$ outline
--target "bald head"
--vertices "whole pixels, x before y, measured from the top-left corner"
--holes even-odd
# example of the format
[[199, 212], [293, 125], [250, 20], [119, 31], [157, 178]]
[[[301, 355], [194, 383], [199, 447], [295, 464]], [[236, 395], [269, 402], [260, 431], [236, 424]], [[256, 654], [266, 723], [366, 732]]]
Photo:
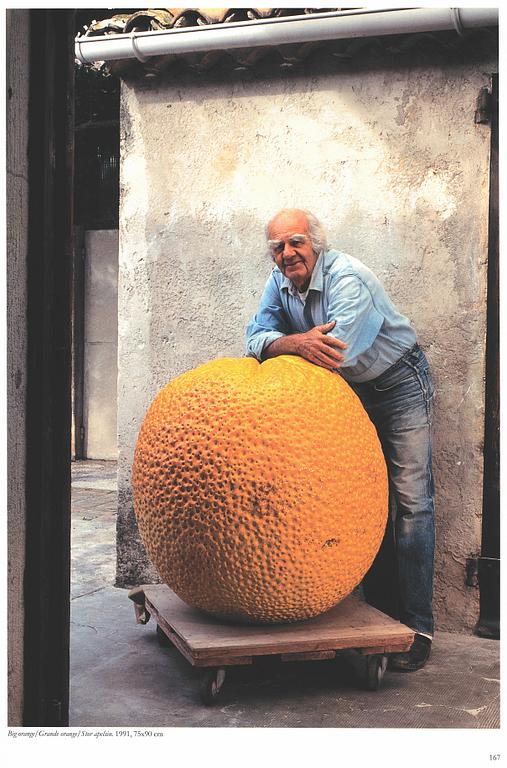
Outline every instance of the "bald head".
[[276, 227], [289, 228], [294, 227], [296, 231], [308, 230], [308, 216], [307, 212], [301, 209], [291, 208], [287, 208], [279, 211], [267, 224], [268, 234], [272, 228]]

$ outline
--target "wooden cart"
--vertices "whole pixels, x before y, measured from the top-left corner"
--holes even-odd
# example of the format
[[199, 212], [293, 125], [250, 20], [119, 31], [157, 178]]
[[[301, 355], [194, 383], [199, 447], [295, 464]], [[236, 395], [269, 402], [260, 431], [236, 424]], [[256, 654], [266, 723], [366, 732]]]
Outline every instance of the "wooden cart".
[[218, 697], [226, 676], [226, 666], [252, 664], [254, 657], [277, 655], [284, 661], [333, 659], [339, 652], [353, 649], [365, 658], [365, 680], [369, 690], [378, 690], [387, 666], [387, 654], [408, 651], [414, 639], [413, 631], [352, 595], [324, 614], [312, 619], [295, 623], [271, 625], [255, 625], [227, 623], [189, 607], [165, 585], [156, 584], [137, 587], [128, 593], [133, 601], [137, 623], [146, 624], [152, 615], [156, 622], [159, 642], [164, 645], [174, 645], [192, 665], [206, 669], [201, 689], [201, 700], [207, 705], [214, 703]]

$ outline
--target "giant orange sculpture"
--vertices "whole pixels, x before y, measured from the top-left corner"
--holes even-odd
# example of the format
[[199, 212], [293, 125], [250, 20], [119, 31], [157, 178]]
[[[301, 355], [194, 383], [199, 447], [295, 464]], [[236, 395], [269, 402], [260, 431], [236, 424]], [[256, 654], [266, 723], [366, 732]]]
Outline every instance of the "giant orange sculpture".
[[162, 579], [189, 605], [225, 618], [261, 622], [279, 622], [306, 619], [329, 609], [353, 590], [370, 566], [380, 546], [387, 518], [388, 490], [385, 464], [377, 433], [356, 395], [340, 376], [293, 356], [281, 356], [260, 363], [252, 358], [215, 360], [175, 378], [158, 394], [145, 417], [136, 446], [133, 470], [134, 506], [143, 543]]

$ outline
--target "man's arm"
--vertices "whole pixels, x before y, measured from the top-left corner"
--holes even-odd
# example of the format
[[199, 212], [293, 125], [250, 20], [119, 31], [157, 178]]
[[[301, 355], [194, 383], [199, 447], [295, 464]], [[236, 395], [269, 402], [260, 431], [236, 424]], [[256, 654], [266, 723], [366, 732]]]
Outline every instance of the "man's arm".
[[274, 270], [267, 282], [261, 297], [257, 314], [251, 319], [246, 329], [246, 355], [254, 357], [261, 362], [266, 358], [266, 348], [276, 340], [290, 334], [290, 325], [282, 304], [279, 290]]
[[347, 344], [339, 339], [327, 334], [333, 329], [336, 324], [334, 320], [325, 324], [316, 326], [308, 332], [288, 335], [276, 339], [265, 348], [263, 354], [264, 359], [286, 354], [301, 356], [308, 361], [330, 370], [338, 368], [345, 358], [338, 350], [347, 348]]
[[[372, 345], [382, 325], [383, 317], [375, 308], [369, 290], [356, 275], [348, 275], [333, 282], [329, 287], [327, 312], [328, 322], [316, 327], [305, 333], [285, 336], [275, 340], [264, 349], [264, 358], [284, 354], [298, 354], [313, 363], [331, 370], [355, 364], [358, 356]], [[347, 359], [340, 353], [339, 349], [347, 349]]]
[[384, 316], [375, 308], [369, 288], [357, 275], [350, 274], [331, 281], [328, 291], [327, 300], [327, 314], [328, 322], [335, 320], [335, 324], [329, 335], [347, 343], [347, 358], [341, 367], [344, 368], [356, 365], [358, 357], [372, 346], [384, 322]]
[[266, 284], [259, 306], [259, 310], [246, 329], [246, 355], [254, 356], [260, 361], [285, 354], [298, 355], [311, 362], [331, 370], [338, 368], [345, 359], [338, 349], [347, 349], [347, 344], [329, 333], [335, 326], [334, 320], [322, 325], [317, 326], [305, 333], [292, 333], [289, 323], [281, 302], [280, 292], [273, 272]]

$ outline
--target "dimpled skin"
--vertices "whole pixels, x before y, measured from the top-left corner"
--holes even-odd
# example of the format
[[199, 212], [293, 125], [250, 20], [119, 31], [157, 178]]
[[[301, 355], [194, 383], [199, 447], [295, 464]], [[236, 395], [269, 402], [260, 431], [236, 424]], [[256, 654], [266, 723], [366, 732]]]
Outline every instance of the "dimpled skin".
[[387, 518], [388, 488], [385, 463], [376, 432], [357, 396], [341, 377], [295, 356], [279, 356], [260, 363], [252, 358], [214, 360], [174, 379], [157, 395], [144, 420], [136, 446], [133, 468], [134, 505], [142, 540], [163, 581], [189, 605], [226, 619], [255, 622], [288, 622], [310, 618], [329, 609], [353, 590], [370, 566], [380, 546]]

